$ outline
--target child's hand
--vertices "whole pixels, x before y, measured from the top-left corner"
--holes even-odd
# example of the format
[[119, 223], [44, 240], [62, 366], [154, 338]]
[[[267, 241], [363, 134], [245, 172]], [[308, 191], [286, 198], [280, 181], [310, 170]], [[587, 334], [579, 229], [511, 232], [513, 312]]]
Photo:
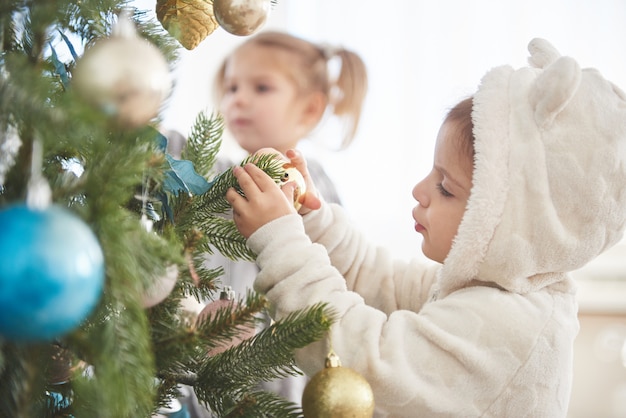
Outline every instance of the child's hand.
[[287, 150], [286, 157], [274, 148], [262, 148], [254, 154], [277, 154], [279, 158], [287, 160], [289, 164], [297, 169], [304, 178], [306, 186], [306, 191], [302, 195], [298, 197], [298, 202], [302, 205], [298, 211], [301, 215], [320, 208], [321, 202], [319, 198], [319, 194], [312, 180], [307, 168], [306, 161], [300, 152], [293, 149]]
[[290, 159], [290, 163], [302, 174], [306, 184], [306, 192], [299, 197], [299, 202], [302, 206], [299, 211], [300, 214], [304, 214], [313, 210], [319, 209], [321, 205], [318, 192], [312, 180], [307, 168], [306, 161], [300, 152], [296, 150], [291, 149], [286, 151], [286, 156]]
[[233, 188], [229, 189], [226, 194], [226, 199], [233, 207], [233, 219], [240, 233], [247, 239], [260, 227], [278, 218], [289, 214], [296, 213], [293, 203], [293, 195], [295, 186], [293, 182], [286, 183], [282, 188], [268, 175], [254, 164], [249, 163], [242, 167], [237, 166], [233, 168], [233, 173], [237, 179], [245, 197], [241, 195]]

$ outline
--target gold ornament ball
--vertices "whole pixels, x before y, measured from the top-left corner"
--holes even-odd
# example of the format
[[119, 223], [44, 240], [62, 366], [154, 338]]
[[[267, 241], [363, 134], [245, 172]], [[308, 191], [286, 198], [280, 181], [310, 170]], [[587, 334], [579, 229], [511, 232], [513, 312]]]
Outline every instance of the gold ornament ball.
[[302, 410], [305, 418], [372, 418], [374, 410], [374, 399], [370, 385], [361, 375], [349, 368], [338, 366], [328, 366], [313, 376], [305, 388], [302, 399]]
[[266, 21], [270, 11], [271, 5], [271, 0], [213, 0], [213, 12], [216, 19], [220, 26], [230, 33], [239, 36], [246, 36], [252, 34], [262, 27]]
[[300, 209], [302, 205], [299, 200], [302, 195], [306, 192], [306, 184], [304, 178], [300, 172], [294, 167], [286, 164], [285, 174], [281, 180], [281, 184], [285, 184], [289, 182], [295, 182], [296, 186], [293, 197], [294, 199], [294, 206], [296, 210]]
[[115, 119], [122, 127], [129, 128], [139, 127], [146, 124], [157, 115], [163, 101], [170, 92], [172, 82], [168, 64], [157, 47], [137, 35], [133, 23], [121, 15], [111, 37], [99, 40], [84, 53], [77, 63], [73, 75], [72, 84], [75, 89], [84, 99]]
[[213, 14], [213, 7], [210, 1], [202, 0], [157, 0], [156, 5], [156, 14], [163, 27], [188, 50], [192, 50], [197, 46], [219, 26]]

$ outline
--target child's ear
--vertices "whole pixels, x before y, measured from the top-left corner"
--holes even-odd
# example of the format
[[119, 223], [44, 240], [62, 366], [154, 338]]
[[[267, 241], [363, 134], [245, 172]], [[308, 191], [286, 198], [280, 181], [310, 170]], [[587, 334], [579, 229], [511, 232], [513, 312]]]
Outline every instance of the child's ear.
[[304, 109], [303, 116], [303, 123], [310, 127], [310, 128], [314, 128], [321, 119], [323, 115], [327, 105], [327, 101], [325, 95], [318, 91], [312, 93], [308, 96], [306, 105]]

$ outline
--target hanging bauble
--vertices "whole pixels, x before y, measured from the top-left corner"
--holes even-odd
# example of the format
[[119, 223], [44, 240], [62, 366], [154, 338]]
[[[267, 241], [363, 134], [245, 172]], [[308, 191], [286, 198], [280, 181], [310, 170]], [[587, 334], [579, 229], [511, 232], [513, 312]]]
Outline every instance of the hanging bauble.
[[235, 35], [242, 36], [251, 35], [262, 27], [267, 19], [271, 9], [271, 0], [213, 0], [213, 11], [219, 25], [228, 32]]
[[74, 70], [72, 83], [77, 92], [86, 100], [107, 114], [115, 118], [123, 128], [133, 128], [145, 125], [157, 115], [163, 101], [171, 91], [172, 81], [167, 61], [157, 47], [145, 39], [139, 37], [131, 20], [123, 12], [120, 16], [111, 36], [97, 41], [89, 47], [78, 61]]
[[81, 220], [66, 209], [52, 205], [42, 210], [33, 210], [24, 205], [16, 205], [0, 210], [0, 291], [0, 335], [15, 341], [39, 341], [50, 340], [63, 335], [77, 327], [93, 309], [99, 300], [104, 281], [104, 256], [97, 239], [89, 227]]
[[200, 313], [204, 308], [205, 304], [198, 301], [193, 295], [188, 295], [190, 296], [185, 297], [180, 300], [180, 309], [185, 318], [188, 319], [188, 323], [191, 324], [196, 323], [198, 317]]
[[165, 268], [165, 273], [163, 276], [155, 277], [149, 287], [145, 291], [142, 301], [144, 307], [147, 308], [157, 305], [167, 298], [175, 287], [178, 277], [179, 271], [177, 265], [171, 265]]
[[306, 184], [303, 176], [295, 167], [288, 163], [283, 166], [286, 169], [281, 179], [281, 183], [285, 184], [289, 182], [295, 182], [296, 186], [294, 190], [293, 198], [294, 200], [294, 206], [298, 211], [302, 205], [300, 201], [300, 197], [306, 192]]
[[[237, 302], [235, 298], [235, 293], [228, 285], [220, 294], [220, 298], [206, 305], [197, 317], [197, 322], [198, 326], [204, 321], [210, 321], [214, 319], [218, 310], [227, 307], [233, 309], [237, 307]], [[239, 330], [238, 334], [229, 341], [224, 343], [221, 343], [208, 351], [208, 355], [211, 356], [221, 353], [226, 350], [241, 343], [241, 342], [254, 336], [256, 331], [253, 326], [248, 326]]]
[[362, 376], [350, 368], [342, 367], [336, 354], [331, 352], [326, 360], [326, 367], [312, 377], [305, 387], [302, 398], [302, 410], [305, 418], [372, 418], [374, 410], [374, 399], [370, 385]]
[[202, 0], [157, 0], [156, 7], [156, 14], [164, 29], [168, 31], [172, 37], [179, 41], [182, 46], [189, 50], [193, 49], [199, 44], [219, 26], [213, 14], [213, 7], [210, 1]]

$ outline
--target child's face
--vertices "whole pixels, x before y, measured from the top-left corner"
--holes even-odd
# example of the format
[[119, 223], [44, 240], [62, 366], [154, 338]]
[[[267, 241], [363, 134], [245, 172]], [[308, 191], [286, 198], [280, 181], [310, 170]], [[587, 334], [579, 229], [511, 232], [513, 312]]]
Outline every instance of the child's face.
[[422, 250], [424, 255], [433, 260], [442, 263], [447, 256], [466, 208], [472, 184], [472, 160], [470, 156], [463, 152], [454, 122], [447, 122], [442, 125], [438, 135], [435, 148], [433, 170], [413, 188], [413, 196], [419, 203], [413, 210], [416, 231], [423, 235]]
[[307, 133], [309, 122], [306, 118], [306, 101], [299, 95], [294, 82], [278, 66], [275, 52], [271, 48], [259, 47], [245, 47], [230, 58], [225, 73], [226, 92], [220, 104], [220, 108], [225, 120], [227, 127], [242, 148], [251, 153], [265, 147], [274, 148], [284, 153], [287, 149], [294, 148], [299, 140]]

